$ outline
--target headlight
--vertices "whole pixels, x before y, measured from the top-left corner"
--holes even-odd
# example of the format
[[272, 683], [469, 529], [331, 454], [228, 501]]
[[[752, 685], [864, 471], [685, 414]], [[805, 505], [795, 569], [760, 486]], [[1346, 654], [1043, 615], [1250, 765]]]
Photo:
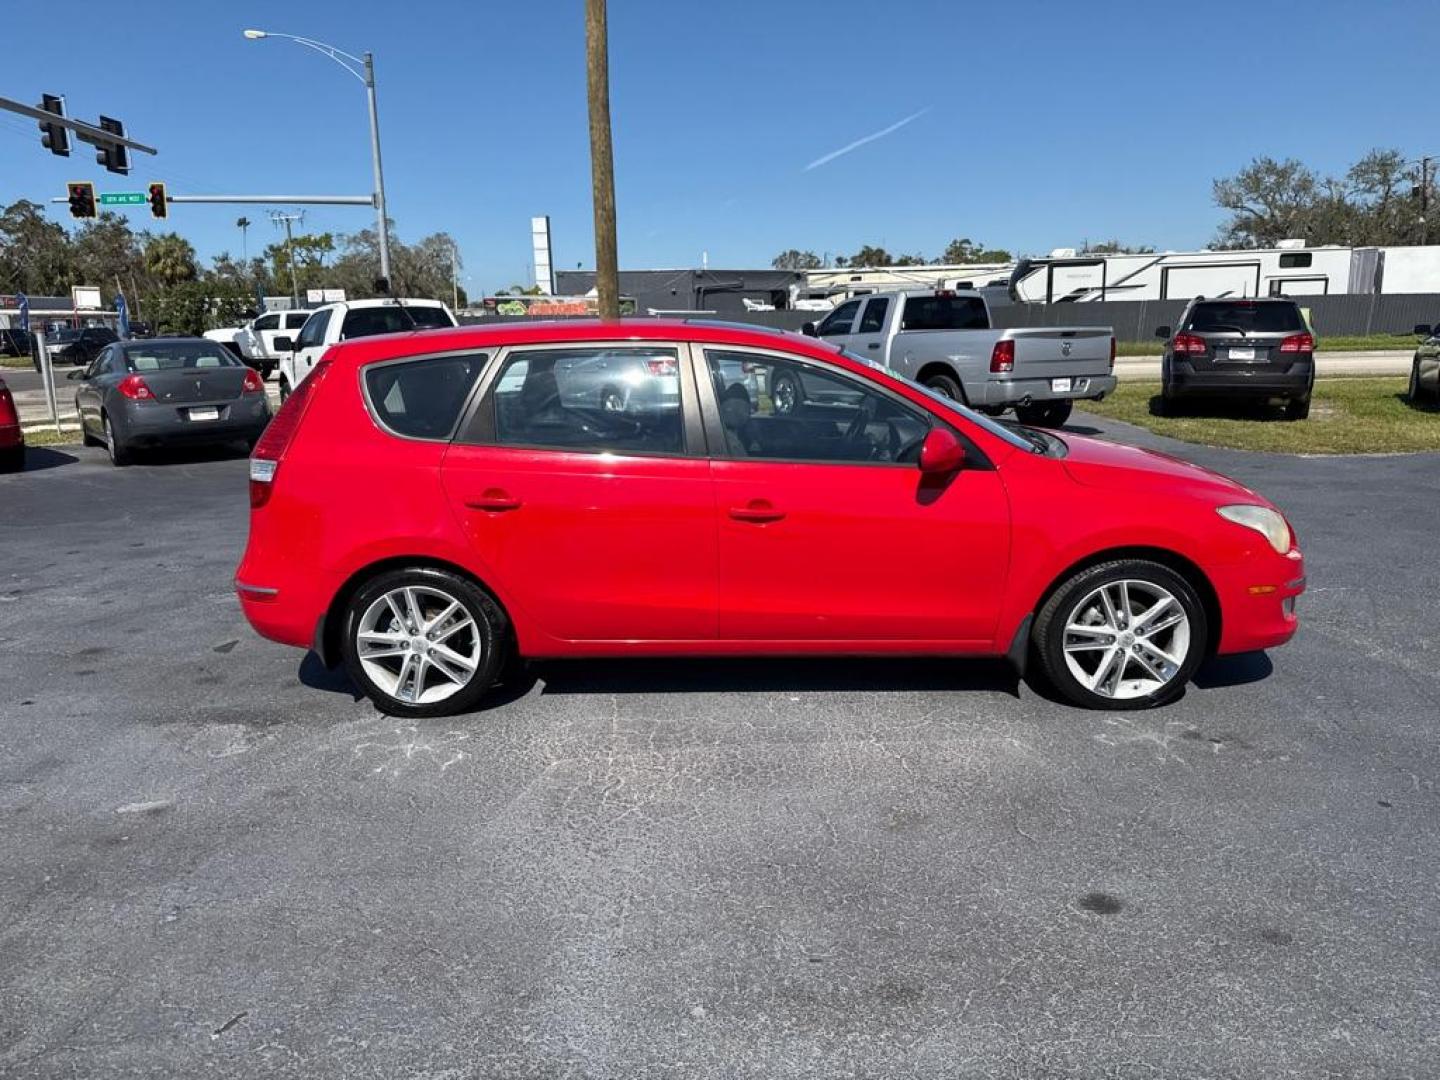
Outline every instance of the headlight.
[[1292, 548], [1292, 536], [1290, 528], [1284, 517], [1276, 511], [1266, 507], [1255, 505], [1231, 505], [1217, 508], [1217, 512], [1228, 520], [1261, 533], [1277, 553], [1286, 554]]

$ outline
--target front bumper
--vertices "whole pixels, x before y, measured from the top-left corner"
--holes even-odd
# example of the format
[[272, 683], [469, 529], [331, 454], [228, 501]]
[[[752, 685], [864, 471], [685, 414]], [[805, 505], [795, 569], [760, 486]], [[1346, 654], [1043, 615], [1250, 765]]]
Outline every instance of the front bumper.
[[1026, 400], [1035, 401], [1098, 399], [1113, 392], [1117, 382], [1115, 375], [1093, 376], [1080, 375], [1071, 377], [1069, 390], [1056, 390], [1053, 378], [990, 378], [973, 393], [970, 386], [965, 387], [971, 405], [1012, 405]]
[[1212, 569], [1211, 578], [1221, 609], [1221, 632], [1217, 650], [1219, 654], [1241, 653], [1276, 647], [1290, 641], [1298, 628], [1297, 600], [1307, 587], [1304, 560], [1298, 548], [1285, 555], [1258, 555], [1241, 563]]
[[1210, 395], [1265, 397], [1305, 397], [1309, 395], [1314, 378], [1313, 360], [1295, 362], [1288, 369], [1282, 370], [1261, 366], [1251, 367], [1241, 364], [1198, 370], [1188, 361], [1176, 359], [1171, 362], [1167, 389], [1171, 397]]
[[[215, 403], [197, 402], [178, 405], [166, 402], [129, 401], [112, 416], [120, 437], [130, 444], [213, 443], [258, 438], [270, 420], [270, 413], [266, 394], [254, 393], [226, 402]], [[214, 420], [201, 421], [188, 419], [189, 408], [215, 407], [220, 415]]]

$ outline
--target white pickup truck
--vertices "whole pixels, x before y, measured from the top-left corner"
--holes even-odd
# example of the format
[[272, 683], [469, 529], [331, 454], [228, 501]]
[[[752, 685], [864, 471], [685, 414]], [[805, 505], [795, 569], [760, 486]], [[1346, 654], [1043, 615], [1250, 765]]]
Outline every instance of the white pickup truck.
[[203, 336], [227, 347], [268, 379], [279, 364], [280, 355], [275, 346], [275, 338], [285, 336], [293, 337], [301, 328], [310, 314], [309, 310], [270, 311], [256, 317], [239, 327], [207, 331]]
[[458, 323], [450, 309], [440, 301], [424, 299], [380, 298], [332, 303], [313, 309], [296, 336], [281, 335], [276, 338], [275, 347], [280, 356], [280, 393], [282, 400], [310, 373], [328, 348], [337, 342], [372, 335], [455, 327]]
[[803, 332], [825, 339], [869, 361], [993, 416], [1013, 407], [1020, 423], [1057, 427], [1069, 418], [1075, 400], [1102, 398], [1114, 390], [1114, 334], [1110, 327], [993, 329], [986, 300], [980, 293], [958, 289], [876, 293], [843, 302], [818, 324], [806, 323]]

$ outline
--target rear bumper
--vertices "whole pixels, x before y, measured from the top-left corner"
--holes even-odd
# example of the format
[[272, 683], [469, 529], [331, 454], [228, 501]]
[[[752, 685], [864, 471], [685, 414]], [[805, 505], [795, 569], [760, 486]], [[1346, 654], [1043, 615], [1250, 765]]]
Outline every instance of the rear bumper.
[[1197, 371], [1190, 362], [1176, 359], [1171, 362], [1167, 386], [1170, 397], [1207, 394], [1265, 397], [1306, 397], [1314, 381], [1314, 360], [1296, 361], [1286, 371], [1263, 367], [1248, 368], [1243, 365]]
[[1273, 648], [1288, 642], [1298, 630], [1297, 599], [1306, 589], [1304, 558], [1297, 549], [1288, 554], [1253, 558], [1241, 563], [1212, 570], [1211, 577], [1221, 608], [1221, 633], [1217, 649], [1218, 654], [1239, 653]]
[[1056, 390], [1052, 378], [991, 378], [973, 391], [969, 385], [965, 388], [971, 404], [992, 405], [1007, 405], [1023, 401], [1027, 398], [1034, 401], [1097, 399], [1113, 392], [1116, 386], [1115, 375], [1094, 376], [1071, 376], [1070, 390]]
[[17, 423], [13, 425], [0, 425], [0, 449], [9, 449], [24, 445], [23, 431]]
[[[185, 411], [187, 406], [156, 402], [128, 402], [111, 417], [121, 438], [132, 444], [208, 443], [257, 438], [269, 422], [270, 414], [265, 395], [257, 393], [215, 405], [220, 414], [218, 419], [207, 421], [189, 420]], [[197, 408], [206, 404], [197, 402]]]

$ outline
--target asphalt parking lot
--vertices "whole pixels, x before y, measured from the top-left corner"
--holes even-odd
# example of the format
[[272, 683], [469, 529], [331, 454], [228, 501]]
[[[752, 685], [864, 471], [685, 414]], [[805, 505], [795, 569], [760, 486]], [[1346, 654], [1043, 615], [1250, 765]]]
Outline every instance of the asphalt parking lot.
[[[1440, 1061], [1440, 819], [1436, 787], [1440, 668], [1440, 456], [1304, 459], [1168, 446], [1263, 490], [1293, 517], [1311, 572], [1300, 636], [1273, 656], [1211, 664], [1179, 704], [1155, 713], [1082, 713], [1051, 703], [995, 664], [916, 661], [553, 663], [473, 717], [405, 723], [379, 715], [338, 676], [248, 630], [229, 587], [247, 523], [244, 460], [196, 453], [113, 471], [98, 450], [35, 449], [29, 471], [0, 480], [0, 1076], [532, 1077], [1423, 1077]], [[1137, 443], [1164, 440], [1111, 427]]]

